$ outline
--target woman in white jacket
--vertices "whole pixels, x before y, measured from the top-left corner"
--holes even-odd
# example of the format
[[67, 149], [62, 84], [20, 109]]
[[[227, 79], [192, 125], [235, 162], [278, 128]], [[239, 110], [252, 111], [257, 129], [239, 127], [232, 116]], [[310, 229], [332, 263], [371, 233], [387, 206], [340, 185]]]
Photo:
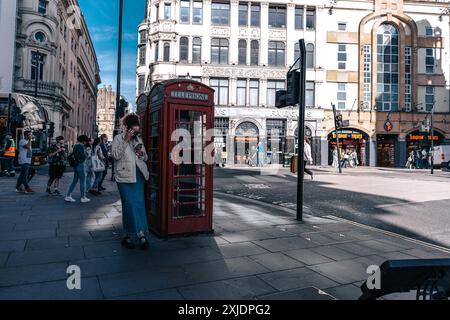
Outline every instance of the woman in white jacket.
[[312, 181], [314, 176], [312, 171], [306, 168], [306, 166], [309, 162], [311, 164], [313, 163], [312, 154], [310, 143], [308, 138], [305, 137], [304, 144], [304, 172], [310, 175]]
[[146, 216], [144, 194], [144, 187], [145, 181], [149, 179], [149, 174], [146, 162], [148, 158], [142, 140], [139, 136], [140, 126], [139, 117], [135, 114], [128, 114], [123, 120], [123, 124], [125, 128], [123, 132], [115, 137], [112, 146], [112, 154], [114, 159], [115, 177], [121, 197], [124, 237], [122, 241], [122, 245], [127, 248], [132, 249], [136, 248], [132, 238], [136, 237], [140, 248], [145, 251], [149, 245], [147, 238], [148, 230], [148, 224]]

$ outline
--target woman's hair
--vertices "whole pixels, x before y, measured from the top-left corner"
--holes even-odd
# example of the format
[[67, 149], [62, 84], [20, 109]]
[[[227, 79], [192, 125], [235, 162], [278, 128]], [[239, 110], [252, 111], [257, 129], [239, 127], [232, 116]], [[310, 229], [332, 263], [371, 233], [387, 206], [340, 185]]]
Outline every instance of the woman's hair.
[[83, 143], [87, 143], [89, 140], [89, 138], [85, 135], [80, 135], [77, 140], [79, 141], [77, 142]]
[[304, 141], [309, 144], [310, 144], [310, 142], [307, 136], [306, 138], [305, 136]]
[[122, 121], [123, 125], [127, 128], [130, 128], [136, 126], [140, 126], [140, 121], [139, 117], [135, 114], [134, 113], [130, 113], [125, 116]]
[[97, 138], [94, 139], [93, 146], [92, 148], [94, 149], [101, 143], [101, 139], [97, 137]]

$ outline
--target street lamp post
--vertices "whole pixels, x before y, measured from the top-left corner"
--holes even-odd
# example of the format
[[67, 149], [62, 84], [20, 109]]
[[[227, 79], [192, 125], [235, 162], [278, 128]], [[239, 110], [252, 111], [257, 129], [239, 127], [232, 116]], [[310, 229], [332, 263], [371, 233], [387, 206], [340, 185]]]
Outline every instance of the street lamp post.
[[431, 112], [431, 173], [433, 176], [434, 172], [434, 115], [435, 103], [434, 101], [433, 106]]
[[[123, 0], [119, 0], [119, 22], [118, 43], [118, 47], [117, 70], [116, 96], [115, 116], [113, 136], [115, 137], [119, 132], [120, 124], [119, 112], [120, 108], [121, 86], [121, 80], [122, 58], [122, 44], [123, 22]], [[114, 164], [113, 160], [111, 170], [112, 172], [111, 177], [111, 181], [115, 180], [114, 179], [115, 171]]]

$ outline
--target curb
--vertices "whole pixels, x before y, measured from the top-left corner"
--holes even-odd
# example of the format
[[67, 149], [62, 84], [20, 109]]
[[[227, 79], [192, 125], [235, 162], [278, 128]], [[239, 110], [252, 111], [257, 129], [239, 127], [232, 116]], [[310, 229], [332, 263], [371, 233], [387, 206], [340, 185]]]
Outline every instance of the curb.
[[430, 243], [401, 235], [396, 233], [373, 227], [359, 223], [346, 219], [330, 215], [324, 217], [326, 217], [326, 218], [341, 222], [350, 224], [363, 228], [381, 233], [387, 235], [399, 238], [408, 241], [424, 246], [434, 249], [442, 251], [450, 254], [450, 248], [448, 248]]

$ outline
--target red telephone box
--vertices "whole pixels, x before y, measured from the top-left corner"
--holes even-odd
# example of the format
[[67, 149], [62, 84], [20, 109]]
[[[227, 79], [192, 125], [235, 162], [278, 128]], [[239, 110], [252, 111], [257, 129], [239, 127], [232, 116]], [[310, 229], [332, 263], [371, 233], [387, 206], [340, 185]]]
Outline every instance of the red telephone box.
[[[164, 81], [156, 84], [149, 93], [143, 94], [138, 98], [137, 106], [143, 125], [143, 135], [149, 158], [148, 163], [150, 174], [150, 178], [146, 188], [146, 199], [147, 213], [150, 229], [159, 236], [166, 237], [177, 235], [207, 232], [213, 232], [212, 222], [213, 208], [213, 164], [204, 161], [205, 151], [209, 150], [214, 141], [214, 137], [207, 137], [207, 130], [214, 130], [214, 90], [204, 84], [189, 80], [179, 79]], [[189, 146], [173, 156], [172, 150], [185, 138], [172, 142], [172, 133], [178, 129], [182, 129], [184, 133], [189, 132], [192, 137]], [[185, 151], [192, 154], [196, 153], [197, 157], [191, 156], [191, 162], [179, 162]]]

